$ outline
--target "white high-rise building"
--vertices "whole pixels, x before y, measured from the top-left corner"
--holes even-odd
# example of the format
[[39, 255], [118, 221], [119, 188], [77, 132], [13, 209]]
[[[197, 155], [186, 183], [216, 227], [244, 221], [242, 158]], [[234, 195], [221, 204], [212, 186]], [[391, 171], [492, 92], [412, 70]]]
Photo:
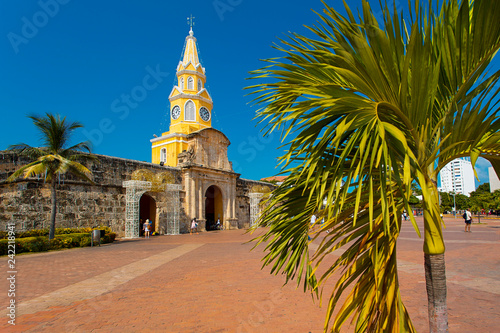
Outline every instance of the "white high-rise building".
[[489, 175], [490, 188], [490, 192], [493, 193], [495, 191], [500, 189], [500, 180], [493, 167], [489, 167], [488, 169]]
[[459, 158], [452, 161], [445, 166], [440, 172], [441, 186], [438, 190], [442, 192], [453, 192], [457, 194], [462, 194], [469, 196], [471, 192], [475, 191], [475, 179], [473, 170], [472, 165], [470, 161], [464, 158]]

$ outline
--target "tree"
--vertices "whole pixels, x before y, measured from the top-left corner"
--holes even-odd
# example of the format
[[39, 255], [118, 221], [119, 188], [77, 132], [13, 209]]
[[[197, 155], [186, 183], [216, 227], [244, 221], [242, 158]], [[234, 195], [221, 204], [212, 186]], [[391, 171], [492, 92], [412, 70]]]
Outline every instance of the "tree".
[[491, 193], [490, 190], [490, 184], [489, 182], [485, 182], [487, 183], [480, 184], [476, 190], [473, 192], [486, 192]]
[[422, 195], [422, 190], [418, 187], [416, 183], [414, 183], [416, 182], [412, 183], [412, 191], [413, 195], [420, 195], [418, 196]]
[[470, 202], [470, 198], [465, 195], [460, 193], [455, 193], [457, 194], [453, 195], [453, 192], [449, 193], [445, 192], [439, 192], [439, 194], [441, 198], [441, 211], [448, 210], [448, 211], [452, 210], [453, 207], [455, 207], [457, 211], [461, 210], [465, 210], [466, 208], [470, 208], [471, 203]]
[[[401, 299], [398, 283], [396, 248], [403, 210], [412, 213], [409, 204], [412, 181], [416, 182], [423, 194], [424, 230], [424, 253], [430, 332], [448, 331], [444, 245], [437, 187], [438, 172], [449, 162], [458, 157], [470, 156], [473, 166], [481, 155], [491, 162], [496, 171], [500, 173], [500, 121], [496, 102], [500, 70], [488, 67], [500, 46], [500, 3], [494, 0], [456, 1], [429, 1], [429, 8], [422, 8], [419, 1], [409, 1], [409, 15], [405, 16], [394, 7], [392, 16], [386, 3], [382, 9], [383, 21], [381, 29], [367, 1], [362, 0], [362, 10], [357, 20], [346, 4], [347, 18], [327, 5], [317, 25], [310, 28], [315, 38], [293, 34], [276, 47], [284, 57], [267, 60], [268, 66], [252, 73], [252, 78], [263, 81], [250, 87], [257, 96], [254, 101], [262, 107], [258, 115], [267, 132], [280, 131], [288, 151], [281, 158], [282, 174], [289, 174], [285, 182], [274, 191], [257, 226], [269, 226], [265, 234], [257, 238], [258, 243], [267, 242], [264, 265], [271, 265], [273, 273], [283, 272], [288, 280], [296, 278], [307, 289], [319, 294], [322, 286], [335, 271], [342, 273], [330, 297], [324, 330], [338, 331], [344, 322], [352, 315], [357, 332], [374, 331], [415, 331]], [[310, 216], [320, 209], [325, 198], [329, 204], [321, 213], [326, 222], [312, 231], [322, 243], [310, 257], [307, 238]], [[336, 262], [317, 278], [317, 270], [328, 253], [343, 246], [347, 248]], [[340, 295], [352, 287], [334, 319], [333, 312], [340, 304]], [[410, 213], [410, 221], [420, 236], [414, 216]]]
[[408, 201], [410, 205], [415, 206], [419, 205], [420, 204], [420, 200], [416, 197], [417, 196], [411, 195]]
[[464, 209], [470, 208], [470, 198], [463, 194], [459, 193], [455, 195], [456, 209], [459, 210], [466, 210]]
[[19, 177], [27, 178], [31, 176], [40, 175], [45, 175], [46, 182], [50, 183], [51, 193], [51, 209], [49, 239], [53, 239], [55, 235], [55, 224], [57, 209], [57, 199], [56, 195], [57, 175], [69, 172], [77, 177], [93, 183], [90, 178], [91, 172], [83, 165], [76, 161], [80, 159], [93, 159], [92, 155], [81, 153], [85, 150], [90, 153], [90, 144], [87, 142], [83, 142], [67, 147], [73, 130], [84, 126], [77, 122], [67, 123], [65, 117], [61, 119], [59, 115], [54, 115], [47, 113], [45, 117], [34, 116], [29, 116], [42, 135], [42, 141], [44, 146], [40, 148], [32, 147], [27, 144], [21, 143], [15, 145], [11, 145], [8, 149], [15, 150], [19, 150], [21, 155], [25, 155], [29, 157], [34, 161], [22, 167], [14, 172], [8, 179], [8, 181], [13, 181]]
[[479, 212], [483, 211], [488, 211], [495, 206], [495, 200], [493, 195], [490, 191], [490, 183], [484, 183], [479, 185], [477, 189], [470, 193], [470, 197], [469, 201], [471, 210], [473, 211]]
[[450, 194], [446, 192], [439, 192], [439, 193], [441, 200], [441, 211], [451, 211], [454, 206], [453, 194]]
[[500, 190], [495, 190], [493, 193], [493, 205], [492, 209], [496, 210], [496, 211], [500, 210]]

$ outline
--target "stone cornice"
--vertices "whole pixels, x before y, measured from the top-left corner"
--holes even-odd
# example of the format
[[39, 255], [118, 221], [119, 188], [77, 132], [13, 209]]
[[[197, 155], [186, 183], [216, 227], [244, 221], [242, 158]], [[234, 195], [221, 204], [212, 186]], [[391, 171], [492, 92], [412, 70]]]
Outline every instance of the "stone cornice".
[[239, 178], [240, 174], [236, 173], [233, 171], [226, 170], [213, 168], [197, 164], [192, 164], [188, 165], [180, 166], [181, 170], [182, 173], [186, 170], [191, 169], [194, 171], [207, 171], [215, 173], [222, 173], [228, 175], [232, 177]]
[[[179, 70], [176, 74], [178, 76], [185, 74], [188, 74], [197, 75], [206, 80], [206, 75], [204, 73], [200, 73], [200, 72], [194, 70], [182, 69], [183, 70]], [[204, 71], [204, 68], [201, 69]]]
[[154, 143], [155, 142], [166, 140], [171, 138], [178, 137], [187, 138], [187, 136], [186, 134], [178, 133], [171, 133], [167, 135], [166, 135], [156, 138], [150, 140], [150, 142]]
[[205, 102], [213, 106], [213, 101], [197, 94], [196, 95], [192, 94], [180, 93], [180, 94], [173, 96], [169, 97], [169, 101], [172, 103], [174, 101], [178, 99], [183, 99], [181, 98], [187, 99], [191, 99], [200, 100]]
[[239, 179], [245, 182], [249, 182], [251, 183], [258, 184], [267, 186], [271, 185], [270, 186], [277, 188], [275, 187], [279, 187], [275, 184], [261, 181], [255, 180], [253, 180], [241, 178]]

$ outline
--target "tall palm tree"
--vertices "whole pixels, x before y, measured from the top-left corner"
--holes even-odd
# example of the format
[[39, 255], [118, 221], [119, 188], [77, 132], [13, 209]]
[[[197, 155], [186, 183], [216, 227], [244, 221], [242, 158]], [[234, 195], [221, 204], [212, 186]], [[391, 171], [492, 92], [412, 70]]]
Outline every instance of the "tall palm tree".
[[[409, 204], [413, 183], [422, 189], [424, 217], [424, 262], [427, 287], [430, 332], [448, 331], [444, 245], [437, 187], [438, 172], [454, 158], [469, 156], [473, 166], [479, 157], [487, 158], [500, 175], [500, 125], [498, 101], [500, 69], [491, 63], [500, 46], [500, 4], [497, 0], [429, 1], [428, 8], [422, 8], [418, 1], [409, 1], [409, 15], [405, 16], [393, 6], [393, 15], [386, 3], [382, 6], [383, 20], [380, 27], [367, 0], [362, 0], [362, 10], [357, 20], [346, 4], [346, 18], [327, 5], [317, 25], [310, 28], [315, 38], [292, 34], [277, 47], [285, 56], [267, 60], [270, 65], [252, 73], [252, 78], [263, 82], [250, 87], [257, 96], [255, 102], [262, 107], [257, 117], [266, 124], [266, 132], [280, 131], [287, 148], [286, 154], [281, 157], [282, 173], [290, 176], [272, 194], [257, 226], [269, 226], [267, 233], [257, 239], [259, 243], [268, 242], [264, 265], [271, 265], [273, 273], [283, 272], [288, 279], [295, 279], [320, 297], [323, 284], [336, 272], [341, 274], [331, 295], [324, 327], [336, 332], [351, 315], [357, 332], [415, 331], [401, 299], [397, 273], [396, 244], [402, 224], [401, 215], [404, 210], [410, 213], [410, 221], [420, 237], [420, 232]], [[341, 247], [346, 251], [317, 278], [316, 272], [326, 255]], [[321, 239], [319, 247], [310, 253], [307, 237], [311, 232]], [[311, 228], [308, 221], [314, 212], [326, 221]], [[347, 295], [342, 304], [339, 299], [345, 291]]]
[[25, 178], [37, 175], [45, 175], [46, 181], [50, 183], [51, 191], [51, 201], [52, 207], [50, 221], [49, 239], [53, 239], [55, 234], [55, 224], [57, 209], [57, 199], [56, 194], [57, 176], [68, 172], [80, 178], [93, 183], [91, 179], [91, 171], [83, 165], [77, 162], [77, 160], [88, 159], [93, 159], [92, 155], [83, 154], [84, 150], [90, 153], [90, 142], [83, 142], [67, 147], [71, 135], [74, 130], [84, 126], [77, 122], [70, 123], [66, 122], [66, 117], [62, 118], [58, 115], [54, 115], [47, 113], [45, 117], [34, 116], [29, 116], [42, 135], [41, 139], [44, 147], [38, 148], [22, 143], [10, 146], [9, 149], [14, 150], [19, 150], [20, 154], [28, 156], [35, 161], [23, 166], [12, 174], [7, 181], [13, 181], [22, 175]]

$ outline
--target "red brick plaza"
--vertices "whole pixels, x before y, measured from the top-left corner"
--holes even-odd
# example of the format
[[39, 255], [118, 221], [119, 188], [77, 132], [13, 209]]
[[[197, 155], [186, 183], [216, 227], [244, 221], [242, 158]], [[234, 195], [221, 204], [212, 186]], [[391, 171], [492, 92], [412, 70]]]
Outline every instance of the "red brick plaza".
[[[253, 237], [239, 230], [207, 232], [198, 235], [156, 236], [149, 239], [124, 240], [100, 247], [76, 249], [47, 253], [16, 256], [16, 311], [15, 326], [8, 324], [7, 312], [9, 287], [7, 257], [0, 258], [3, 276], [0, 299], [4, 314], [0, 322], [0, 331], [7, 332], [321, 332], [326, 308], [320, 307], [294, 283], [282, 287], [284, 277], [269, 275], [270, 268], [261, 269], [262, 247], [250, 252], [253, 244], [245, 243]], [[481, 220], [481, 224], [473, 223], [471, 233], [465, 233], [463, 219], [446, 217], [447, 227], [445, 231], [449, 318], [450, 332], [500, 332], [500, 220]], [[408, 222], [402, 231], [398, 245], [399, 273], [403, 298], [418, 331], [427, 332], [427, 307], [423, 264], [422, 243]], [[346, 327], [346, 333], [353, 329]]]

